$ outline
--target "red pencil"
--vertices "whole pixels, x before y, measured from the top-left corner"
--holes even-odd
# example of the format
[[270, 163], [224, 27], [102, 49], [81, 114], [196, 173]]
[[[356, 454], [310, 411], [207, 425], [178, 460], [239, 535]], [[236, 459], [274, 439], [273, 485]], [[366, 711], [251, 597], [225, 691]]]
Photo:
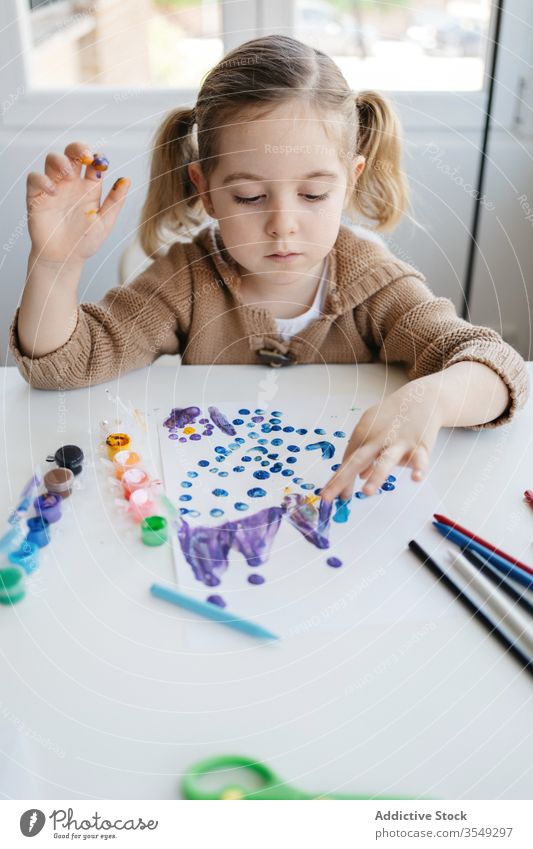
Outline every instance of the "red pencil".
[[527, 501], [532, 508], [533, 508], [533, 491], [531, 490], [527, 490], [524, 492], [524, 496]]
[[434, 518], [441, 523], [449, 526], [478, 543], [482, 545], [528, 573], [533, 575], [533, 568], [513, 557], [460, 525], [440, 514], [434, 514]]

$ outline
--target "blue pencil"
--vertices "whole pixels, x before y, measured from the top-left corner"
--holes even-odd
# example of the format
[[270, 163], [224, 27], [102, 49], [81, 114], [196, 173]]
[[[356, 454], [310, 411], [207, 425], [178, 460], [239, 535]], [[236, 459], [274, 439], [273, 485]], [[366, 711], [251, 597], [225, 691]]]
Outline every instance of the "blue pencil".
[[209, 602], [205, 602], [183, 594], [174, 589], [157, 584], [151, 584], [150, 591], [152, 595], [198, 614], [204, 617], [221, 623], [254, 637], [272, 640], [276, 640], [280, 638], [257, 624], [236, 616], [228, 611]]
[[457, 545], [461, 548], [466, 548], [481, 554], [492, 566], [528, 588], [533, 590], [533, 577], [519, 568], [515, 566], [489, 549], [456, 530], [450, 526], [434, 520], [433, 524], [438, 531], [446, 538]]

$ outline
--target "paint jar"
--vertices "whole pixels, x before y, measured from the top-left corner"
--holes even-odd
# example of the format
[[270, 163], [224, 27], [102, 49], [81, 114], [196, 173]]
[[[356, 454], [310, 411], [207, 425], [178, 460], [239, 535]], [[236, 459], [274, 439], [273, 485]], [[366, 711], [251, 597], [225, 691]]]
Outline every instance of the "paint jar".
[[131, 445], [131, 439], [129, 435], [124, 433], [111, 433], [106, 439], [106, 447], [108, 458], [112, 461], [117, 452], [129, 449]]
[[129, 450], [123, 450], [116, 453], [113, 459], [113, 463], [115, 470], [115, 476], [120, 480], [125, 471], [129, 469], [135, 468], [141, 464], [141, 457], [136, 452]]
[[10, 553], [9, 552], [17, 549], [21, 545], [25, 538], [25, 534], [22, 522], [18, 521], [0, 538], [0, 552]]
[[49, 522], [41, 516], [36, 516], [27, 520], [27, 525], [29, 529], [28, 533], [25, 541], [32, 542], [40, 548], [45, 547], [50, 541]]
[[131, 517], [136, 523], [140, 523], [144, 519], [154, 514], [155, 504], [148, 489], [144, 488], [132, 492], [128, 502], [128, 512]]
[[157, 546], [163, 544], [167, 539], [167, 522], [164, 517], [156, 515], [152, 515], [142, 520], [141, 526], [141, 536], [143, 544], [150, 546]]
[[61, 518], [61, 496], [55, 493], [47, 493], [37, 497], [33, 502], [35, 510], [38, 516], [46, 519], [49, 524], [53, 523], [57, 521]]
[[55, 452], [54, 458], [58, 467], [70, 469], [74, 475], [80, 474], [82, 470], [82, 464], [84, 457], [82, 449], [75, 445], [64, 445]]
[[49, 471], [44, 477], [43, 483], [49, 493], [56, 493], [62, 498], [66, 498], [71, 495], [74, 478], [74, 474], [69, 468], [57, 468]]
[[21, 600], [25, 594], [25, 581], [23, 569], [14, 566], [0, 570], [0, 603], [5, 605], [14, 604]]
[[146, 487], [149, 483], [149, 475], [140, 468], [130, 468], [123, 473], [121, 480], [125, 498], [129, 499], [132, 493], [137, 490]]
[[20, 548], [12, 552], [8, 556], [8, 560], [13, 564], [23, 569], [26, 574], [29, 574], [36, 570], [38, 566], [38, 554], [39, 548], [35, 543], [27, 541], [22, 543]]

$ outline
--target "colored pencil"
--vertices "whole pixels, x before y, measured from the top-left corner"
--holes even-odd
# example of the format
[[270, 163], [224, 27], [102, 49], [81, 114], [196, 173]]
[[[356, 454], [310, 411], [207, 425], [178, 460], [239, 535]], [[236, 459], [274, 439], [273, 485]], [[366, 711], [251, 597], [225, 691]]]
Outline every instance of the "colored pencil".
[[518, 592], [509, 580], [492, 566], [489, 561], [476, 552], [465, 547], [462, 551], [463, 555], [480, 571], [505, 593], [511, 599], [529, 614], [533, 616], [533, 605], [525, 596], [525, 594]]
[[481, 610], [478, 606], [441, 568], [415, 540], [411, 540], [408, 545], [410, 549], [420, 561], [454, 596], [489, 632], [521, 665], [533, 678], [533, 659], [528, 657], [498, 626], [492, 619]]
[[495, 568], [512, 578], [529, 589], [533, 589], [533, 577], [528, 574], [520, 568], [514, 566], [507, 560], [496, 554], [492, 551], [471, 538], [461, 533], [449, 525], [443, 524], [433, 520], [434, 527], [447, 539], [456, 544], [461, 548], [467, 548], [476, 551], [486, 558]]
[[440, 514], [434, 513], [434, 518], [441, 523], [449, 526], [483, 546], [487, 549], [532, 575], [533, 577], [533, 567], [522, 562], [498, 548], [452, 520]]
[[254, 637], [276, 641], [279, 637], [257, 624], [237, 616], [222, 608], [209, 602], [205, 602], [186, 595], [172, 588], [165, 587], [157, 584], [152, 584], [149, 591], [154, 596], [196, 613], [201, 616], [228, 626]]
[[472, 589], [482, 601], [488, 610], [507, 630], [511, 632], [517, 642], [533, 658], [533, 626], [514, 604], [512, 604], [502, 591], [496, 587], [483, 575], [459, 552], [450, 549], [447, 553], [452, 566], [467, 583], [466, 589]]

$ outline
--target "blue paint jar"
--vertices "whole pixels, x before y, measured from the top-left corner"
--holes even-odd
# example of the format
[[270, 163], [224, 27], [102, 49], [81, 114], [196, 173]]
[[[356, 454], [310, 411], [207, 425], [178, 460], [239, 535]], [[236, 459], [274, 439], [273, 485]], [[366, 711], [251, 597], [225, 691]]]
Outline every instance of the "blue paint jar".
[[49, 522], [41, 516], [36, 516], [27, 520], [27, 525], [29, 529], [26, 539], [28, 542], [32, 542], [40, 548], [45, 547], [50, 541]]
[[38, 553], [39, 549], [37, 545], [32, 542], [24, 541], [19, 549], [10, 553], [8, 556], [8, 560], [13, 564], [23, 569], [26, 574], [29, 574], [36, 570], [38, 566]]

